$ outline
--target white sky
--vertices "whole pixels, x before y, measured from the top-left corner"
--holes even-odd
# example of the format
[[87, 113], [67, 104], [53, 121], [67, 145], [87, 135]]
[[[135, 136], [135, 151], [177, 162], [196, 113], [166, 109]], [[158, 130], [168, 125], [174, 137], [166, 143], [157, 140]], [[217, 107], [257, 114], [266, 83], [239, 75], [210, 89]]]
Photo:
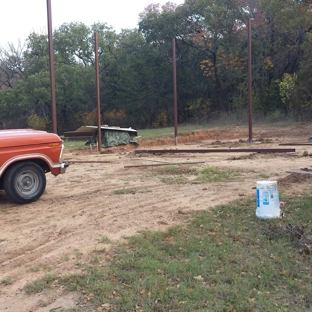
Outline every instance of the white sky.
[[[57, 28], [64, 23], [77, 22], [82, 22], [89, 26], [96, 22], [106, 22], [108, 26], [112, 26], [117, 33], [123, 28], [133, 29], [137, 27], [139, 13], [141, 13], [148, 4], [153, 3], [165, 4], [169, 0], [51, 0], [52, 14], [52, 25], [53, 29]], [[1, 9], [0, 20], [0, 47], [6, 47], [8, 42], [16, 44], [20, 38], [22, 44], [29, 34], [34, 31], [40, 33], [47, 34], [47, 0], [1, 0], [0, 9]], [[184, 3], [184, 0], [171, 0], [171, 2], [178, 4]]]

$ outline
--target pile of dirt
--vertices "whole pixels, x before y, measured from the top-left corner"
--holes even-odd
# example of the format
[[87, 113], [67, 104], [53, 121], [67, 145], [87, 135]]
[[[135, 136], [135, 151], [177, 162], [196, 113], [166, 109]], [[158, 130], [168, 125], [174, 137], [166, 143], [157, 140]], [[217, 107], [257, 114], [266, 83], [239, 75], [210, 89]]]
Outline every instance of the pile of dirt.
[[283, 186], [296, 183], [311, 183], [312, 181], [312, 175], [310, 174], [291, 173], [291, 174], [283, 178], [277, 180], [279, 186]]

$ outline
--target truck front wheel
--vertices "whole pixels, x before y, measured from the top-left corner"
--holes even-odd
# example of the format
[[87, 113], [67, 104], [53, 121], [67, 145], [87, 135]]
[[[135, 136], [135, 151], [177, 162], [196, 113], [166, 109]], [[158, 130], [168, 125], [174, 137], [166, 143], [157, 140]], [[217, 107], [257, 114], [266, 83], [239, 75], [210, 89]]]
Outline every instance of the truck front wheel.
[[40, 166], [35, 163], [31, 162], [21, 162], [23, 163], [18, 163], [9, 168], [4, 177], [4, 189], [8, 197], [18, 203], [29, 203], [34, 201], [40, 198], [44, 191], [46, 186], [46, 179], [44, 171]]

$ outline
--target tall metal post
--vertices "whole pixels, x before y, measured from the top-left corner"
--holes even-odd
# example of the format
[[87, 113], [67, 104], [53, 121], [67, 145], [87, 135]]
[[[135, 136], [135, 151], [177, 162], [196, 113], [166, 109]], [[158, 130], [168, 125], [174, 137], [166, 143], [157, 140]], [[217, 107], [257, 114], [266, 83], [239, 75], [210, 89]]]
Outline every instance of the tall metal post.
[[100, 97], [100, 91], [99, 72], [99, 67], [98, 48], [98, 33], [96, 32], [94, 33], [95, 43], [95, 66], [96, 80], [96, 84], [97, 104], [97, 112], [98, 132], [98, 151], [100, 154], [101, 150], [101, 145], [102, 141], [101, 136], [101, 116]]
[[248, 89], [249, 109], [249, 143], [252, 143], [252, 61], [251, 38], [251, 19], [249, 16], [248, 21]]
[[55, 86], [54, 65], [54, 55], [53, 48], [52, 27], [52, 21], [51, 4], [51, 0], [47, 0], [47, 10], [48, 30], [49, 54], [50, 74], [51, 97], [52, 113], [52, 118], [53, 132], [57, 134], [57, 126], [56, 103]]
[[173, 39], [172, 40], [173, 59], [173, 85], [174, 103], [174, 131], [175, 145], [179, 144], [178, 143], [178, 125], [177, 127], [178, 121], [177, 100], [177, 87], [176, 68], [176, 42], [175, 38]]

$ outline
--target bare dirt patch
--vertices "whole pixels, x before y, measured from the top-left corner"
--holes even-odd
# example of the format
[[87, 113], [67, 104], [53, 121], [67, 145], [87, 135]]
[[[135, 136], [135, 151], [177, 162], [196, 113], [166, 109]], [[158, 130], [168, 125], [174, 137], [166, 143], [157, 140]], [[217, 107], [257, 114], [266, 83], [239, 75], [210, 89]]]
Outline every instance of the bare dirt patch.
[[[286, 173], [287, 170], [298, 170], [305, 167], [311, 167], [312, 146], [288, 146], [296, 149], [295, 153], [236, 153], [234, 148], [286, 148], [279, 143], [296, 142], [307, 142], [312, 132], [312, 125], [298, 125], [284, 128], [270, 127], [255, 127], [253, 133], [254, 144], [247, 144], [248, 129], [240, 127], [197, 131], [179, 137], [179, 144], [175, 146], [172, 138], [142, 141], [137, 149], [189, 149], [190, 153], [166, 154], [134, 154], [134, 146], [125, 146], [106, 149], [100, 154], [87, 148], [81, 151], [66, 151], [65, 160], [71, 163], [66, 174], [58, 177], [47, 174], [47, 188], [45, 194], [37, 202], [25, 205], [17, 205], [9, 201], [3, 192], [0, 192], [0, 218], [1, 222], [0, 245], [0, 311], [49, 311], [58, 307], [67, 308], [74, 307], [77, 300], [77, 295], [52, 292], [43, 292], [36, 295], [26, 295], [24, 289], [25, 284], [47, 274], [63, 275], [81, 270], [78, 262], [91, 260], [91, 252], [103, 247], [102, 238], [106, 237], [113, 241], [122, 240], [143, 230], [163, 230], [175, 224], [186, 222], [193, 211], [203, 210], [238, 199], [255, 196], [255, 185], [258, 180], [277, 180], [281, 192], [295, 195], [311, 189], [311, 176]], [[200, 170], [211, 166], [240, 171], [239, 177], [231, 182], [204, 183], [198, 184], [186, 179], [179, 183], [169, 184], [162, 180], [158, 164], [190, 163], [181, 167], [181, 172], [172, 171], [172, 176], [186, 176], [194, 169]], [[232, 153], [191, 153], [195, 149], [210, 148], [233, 148]]]

